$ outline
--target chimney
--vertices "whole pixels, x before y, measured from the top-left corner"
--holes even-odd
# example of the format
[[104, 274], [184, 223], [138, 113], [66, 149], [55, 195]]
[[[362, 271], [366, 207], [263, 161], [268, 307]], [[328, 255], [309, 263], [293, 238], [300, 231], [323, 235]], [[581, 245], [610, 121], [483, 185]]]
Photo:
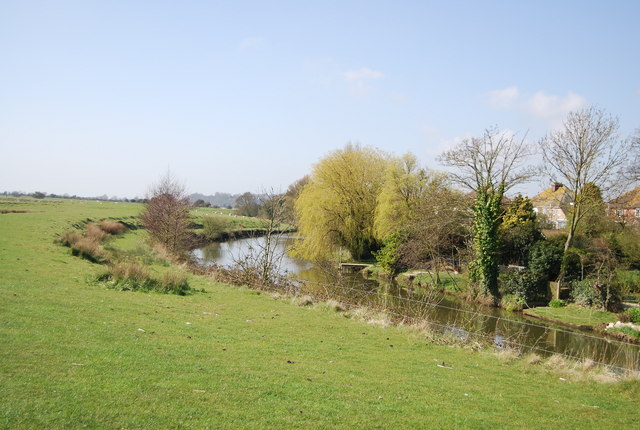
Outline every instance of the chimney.
[[563, 184], [558, 182], [554, 182], [553, 187], [553, 192], [555, 192], [559, 189], [563, 187]]

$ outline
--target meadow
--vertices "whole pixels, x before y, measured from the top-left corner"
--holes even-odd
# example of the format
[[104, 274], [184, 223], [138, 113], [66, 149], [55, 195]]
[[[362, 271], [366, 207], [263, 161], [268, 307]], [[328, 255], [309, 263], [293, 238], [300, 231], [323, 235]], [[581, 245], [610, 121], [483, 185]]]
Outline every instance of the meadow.
[[[95, 279], [106, 267], [71, 255], [70, 249], [55, 242], [61, 234], [92, 221], [115, 220], [135, 225], [141, 204], [90, 201], [7, 199], [0, 204], [0, 236], [0, 428], [22, 429], [45, 428], [154, 428], [634, 428], [640, 418], [637, 402], [640, 386], [637, 378], [616, 378], [601, 370], [577, 370], [560, 359], [524, 358], [480, 348], [463, 347], [435, 341], [408, 327], [374, 325], [354, 319], [321, 304], [298, 306], [292, 300], [244, 288], [221, 284], [202, 276], [189, 275], [189, 285], [198, 291], [183, 295], [122, 291], [109, 288]], [[144, 260], [154, 274], [171, 269], [171, 265], [151, 252], [144, 230], [134, 229], [105, 243], [108, 250]]]

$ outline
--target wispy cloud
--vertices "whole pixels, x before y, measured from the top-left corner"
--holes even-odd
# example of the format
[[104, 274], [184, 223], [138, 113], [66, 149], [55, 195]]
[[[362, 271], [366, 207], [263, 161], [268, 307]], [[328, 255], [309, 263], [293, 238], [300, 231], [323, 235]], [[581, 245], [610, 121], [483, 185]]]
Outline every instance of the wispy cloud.
[[343, 78], [348, 84], [352, 94], [359, 96], [364, 96], [368, 95], [371, 89], [368, 82], [378, 80], [384, 77], [384, 74], [380, 71], [364, 67], [359, 69], [345, 71], [343, 74]]
[[382, 72], [375, 70], [367, 68], [363, 68], [355, 70], [351, 70], [344, 72], [344, 78], [348, 81], [355, 81], [374, 80], [382, 78], [384, 75]]
[[263, 47], [265, 43], [266, 42], [264, 38], [260, 37], [248, 37], [240, 41], [240, 42], [238, 46], [240, 50], [248, 50], [257, 49]]
[[496, 90], [488, 92], [489, 100], [489, 104], [493, 107], [499, 109], [507, 109], [512, 108], [517, 101], [519, 96], [519, 92], [516, 86], [512, 86], [514, 87], [509, 87], [502, 90]]
[[560, 96], [540, 91], [530, 95], [524, 95], [520, 93], [517, 87], [513, 86], [504, 89], [491, 91], [487, 93], [487, 101], [490, 106], [495, 109], [510, 110], [519, 110], [540, 119], [547, 121], [550, 125], [555, 126], [560, 123], [565, 116], [570, 112], [586, 106], [587, 102], [586, 98], [579, 94], [569, 91], [566, 96]]
[[574, 110], [579, 109], [587, 105], [587, 101], [583, 96], [569, 91], [565, 97], [547, 94], [543, 91], [539, 91], [534, 94], [528, 99], [523, 102], [524, 108], [529, 112], [538, 117], [548, 119], [554, 119], [558, 117], [563, 117], [568, 113]]

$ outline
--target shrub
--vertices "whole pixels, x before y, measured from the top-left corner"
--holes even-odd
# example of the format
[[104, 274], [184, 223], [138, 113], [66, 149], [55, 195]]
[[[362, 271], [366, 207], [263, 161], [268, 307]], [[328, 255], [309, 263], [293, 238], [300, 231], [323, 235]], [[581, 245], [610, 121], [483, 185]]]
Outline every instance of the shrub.
[[65, 246], [70, 247], [71, 247], [82, 238], [82, 236], [79, 232], [75, 231], [70, 231], [72, 232], [67, 232], [62, 235], [59, 239], [59, 243]]
[[190, 289], [188, 278], [187, 274], [182, 271], [178, 270], [169, 270], [163, 274], [162, 278], [157, 287], [157, 291], [158, 290], [165, 293], [173, 293], [181, 295], [185, 295]]
[[209, 240], [214, 240], [220, 238], [221, 234], [225, 231], [226, 221], [223, 217], [217, 216], [207, 216], [203, 218], [203, 235]]
[[121, 223], [112, 221], [104, 220], [100, 222], [99, 227], [104, 233], [115, 235], [123, 233], [127, 228]]
[[509, 311], [518, 311], [522, 310], [526, 303], [524, 298], [518, 295], [512, 294], [505, 294], [501, 299], [500, 306], [505, 309]]
[[378, 263], [386, 273], [394, 277], [402, 271], [406, 269], [405, 265], [401, 263], [400, 255], [401, 257], [400, 248], [405, 240], [404, 235], [398, 232], [394, 232], [386, 239], [382, 248], [378, 252], [374, 251], [373, 253]]
[[91, 223], [87, 225], [86, 232], [86, 237], [91, 239], [97, 242], [102, 242], [100, 241], [104, 240], [107, 235], [107, 233], [102, 230], [98, 225]]
[[636, 307], [627, 309], [626, 313], [630, 316], [630, 320], [635, 324], [640, 324], [640, 308], [634, 308]]
[[553, 308], [559, 308], [564, 307], [568, 304], [567, 303], [565, 300], [559, 299], [554, 299], [549, 302], [549, 306]]
[[97, 279], [104, 281], [111, 281], [113, 286], [119, 289], [132, 291], [141, 290], [149, 290], [154, 289], [157, 283], [150, 275], [146, 267], [135, 261], [129, 262], [121, 262], [110, 265], [106, 274]]
[[574, 282], [571, 293], [572, 300], [578, 305], [588, 307], [593, 307], [609, 311], [614, 311], [620, 307], [621, 303], [621, 298], [618, 290], [614, 284], [604, 284], [594, 279], [585, 279], [584, 281]]
[[562, 269], [564, 272], [564, 282], [570, 283], [576, 281], [581, 281], [583, 276], [583, 264], [581, 258], [576, 249], [569, 249], [565, 255], [562, 261]]
[[90, 237], [82, 237], [71, 245], [72, 255], [81, 257], [93, 262], [102, 262], [106, 260], [106, 254], [100, 244], [94, 239]]
[[547, 275], [546, 276], [547, 280], [555, 280], [558, 276], [562, 262], [563, 250], [563, 244], [561, 240], [553, 239], [555, 240], [543, 240], [535, 243], [530, 249], [529, 254], [528, 268], [533, 272]]
[[546, 278], [540, 274], [529, 270], [507, 269], [502, 272], [499, 277], [499, 290], [502, 295], [513, 295], [522, 298], [525, 302], [538, 299], [544, 297], [546, 293], [545, 284]]

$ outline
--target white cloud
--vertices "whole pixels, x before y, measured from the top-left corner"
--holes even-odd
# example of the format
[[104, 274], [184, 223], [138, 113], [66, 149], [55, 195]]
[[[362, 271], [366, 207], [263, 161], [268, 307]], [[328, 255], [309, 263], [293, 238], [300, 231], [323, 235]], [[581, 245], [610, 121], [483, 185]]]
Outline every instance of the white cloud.
[[382, 78], [384, 75], [382, 72], [375, 70], [367, 68], [362, 68], [357, 70], [351, 70], [344, 72], [344, 76], [345, 80], [350, 81], [357, 81], [374, 80]]
[[549, 119], [553, 119], [566, 116], [570, 112], [583, 107], [587, 105], [587, 101], [583, 96], [569, 91], [566, 97], [562, 97], [555, 95], [548, 95], [542, 91], [538, 91], [527, 100], [522, 103], [525, 110], [540, 118]]
[[519, 96], [519, 92], [516, 86], [512, 87], [509, 87], [502, 90], [495, 90], [489, 92], [489, 103], [492, 107], [500, 109], [505, 109], [512, 108], [516, 102]]
[[239, 49], [242, 50], [248, 50], [261, 48], [265, 44], [265, 40], [263, 38], [259, 37], [248, 37], [244, 39], [239, 43]]
[[368, 82], [380, 79], [384, 77], [383, 73], [379, 71], [364, 67], [356, 70], [350, 70], [343, 73], [343, 78], [348, 83], [351, 93], [357, 96], [365, 96], [369, 94], [371, 90], [368, 84]]
[[541, 90], [531, 95], [524, 95], [519, 92], [518, 88], [514, 86], [499, 90], [490, 91], [488, 94], [488, 103], [492, 108], [497, 109], [518, 110], [548, 122], [552, 126], [556, 127], [569, 112], [585, 107], [588, 104], [586, 98], [576, 93], [569, 91], [566, 96], [560, 96], [552, 94], [548, 94]]

